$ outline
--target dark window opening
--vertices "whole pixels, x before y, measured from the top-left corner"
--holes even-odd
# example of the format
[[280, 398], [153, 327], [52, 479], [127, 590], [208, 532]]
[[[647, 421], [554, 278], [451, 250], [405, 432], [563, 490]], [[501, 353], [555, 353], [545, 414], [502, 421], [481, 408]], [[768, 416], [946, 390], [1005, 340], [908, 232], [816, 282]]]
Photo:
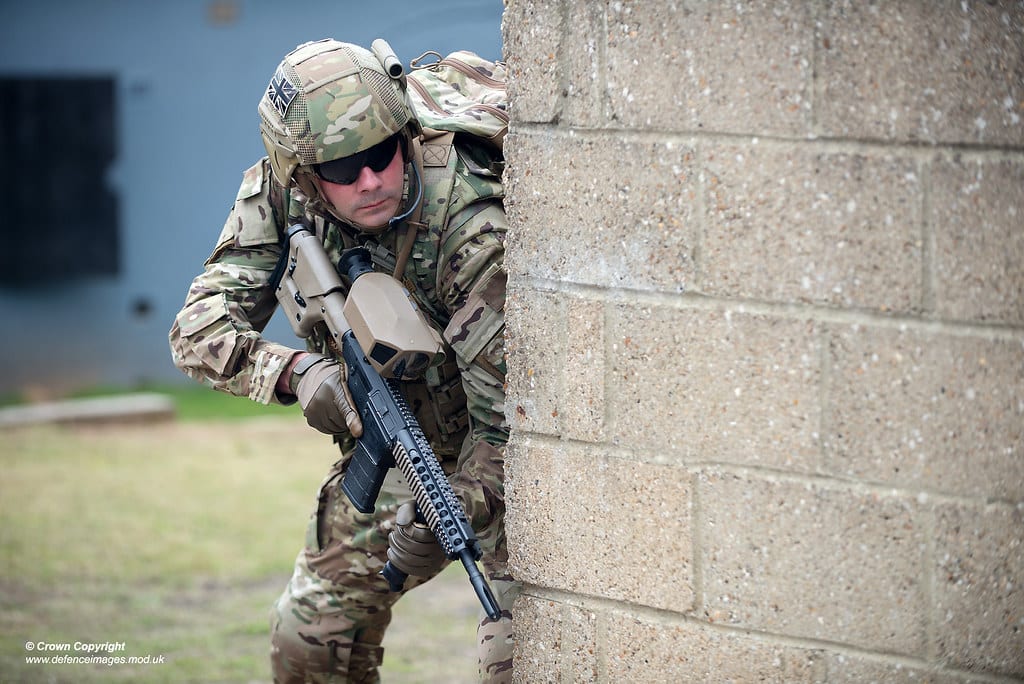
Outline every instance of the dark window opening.
[[0, 283], [7, 285], [28, 285], [83, 277], [117, 275], [119, 267], [119, 235], [117, 199], [107, 186], [106, 174], [116, 155], [115, 88], [114, 78], [44, 77], [7, 77], [0, 77], [0, 150], [5, 151], [0, 166], [0, 186], [5, 192], [4, 208], [0, 213]]

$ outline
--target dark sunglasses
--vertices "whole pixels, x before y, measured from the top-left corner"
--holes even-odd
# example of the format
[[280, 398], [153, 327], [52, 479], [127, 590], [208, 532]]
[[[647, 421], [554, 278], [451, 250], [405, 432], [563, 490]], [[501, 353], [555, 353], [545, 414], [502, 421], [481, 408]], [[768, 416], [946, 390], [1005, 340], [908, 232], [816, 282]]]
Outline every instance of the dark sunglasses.
[[354, 183], [358, 178], [363, 167], [369, 167], [374, 173], [379, 173], [388, 167], [394, 157], [398, 141], [398, 136], [394, 135], [367, 149], [352, 155], [313, 166], [314, 173], [322, 180], [332, 183], [346, 185]]

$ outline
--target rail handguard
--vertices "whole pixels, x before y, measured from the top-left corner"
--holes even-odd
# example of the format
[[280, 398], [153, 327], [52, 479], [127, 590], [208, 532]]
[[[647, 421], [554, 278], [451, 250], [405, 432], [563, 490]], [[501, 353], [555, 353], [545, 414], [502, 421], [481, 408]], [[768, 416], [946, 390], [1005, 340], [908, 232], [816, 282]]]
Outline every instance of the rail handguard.
[[[339, 273], [331, 265], [320, 241], [303, 225], [293, 225], [288, 231], [282, 261], [276, 273], [276, 295], [297, 336], [309, 337], [315, 324], [322, 321], [329, 330], [331, 347], [348, 368], [348, 385], [364, 428], [342, 482], [342, 488], [356, 509], [365, 514], [372, 513], [389, 468], [399, 467], [416, 501], [417, 518], [431, 529], [449, 560], [460, 559], [489, 618], [499, 619], [501, 611], [488, 584], [476, 564], [483, 552], [462, 506], [399, 388], [400, 378], [418, 376], [443, 350], [442, 342], [398, 282], [385, 274], [373, 272], [368, 252], [360, 247], [347, 251], [338, 267], [353, 282], [347, 299]], [[388, 561], [381, 574], [386, 578], [392, 591], [401, 591], [407, 575]]]

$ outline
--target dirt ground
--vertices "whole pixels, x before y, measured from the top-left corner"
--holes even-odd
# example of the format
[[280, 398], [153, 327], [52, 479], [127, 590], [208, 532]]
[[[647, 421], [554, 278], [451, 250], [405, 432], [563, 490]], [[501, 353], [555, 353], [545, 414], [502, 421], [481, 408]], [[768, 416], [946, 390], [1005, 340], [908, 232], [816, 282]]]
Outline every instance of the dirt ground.
[[[171, 422], [146, 425], [82, 426], [7, 432], [0, 453], [7, 475], [0, 491], [2, 516], [0, 598], [0, 681], [114, 681], [106, 674], [71, 668], [27, 668], [23, 665], [26, 639], [57, 639], [58, 625], [72, 625], [68, 638], [91, 632], [97, 623], [116, 621], [115, 633], [141, 651], [147, 646], [172, 649], [182, 664], [191, 652], [218, 653], [248, 660], [249, 683], [269, 682], [267, 660], [270, 606], [286, 584], [318, 481], [328, 469], [335, 447], [300, 421], [276, 418], [237, 424], [214, 422]], [[179, 551], [189, 551], [211, 535], [229, 545], [214, 553], [238, 558], [238, 547], [246, 549], [263, 538], [289, 539], [288, 548], [259, 552], [282, 559], [267, 565], [273, 572], [246, 570], [234, 582], [190, 580], [190, 571], [173, 564], [174, 552], [156, 550], [157, 557], [185, 577], [176, 588], [133, 579], [116, 589], [124, 609], [108, 596], [109, 584], [89, 594], [89, 585], [74, 584], [79, 593], [59, 584], [65, 572], [81, 573], [76, 553], [88, 553], [89, 545], [61, 544], [61, 552], [46, 556], [47, 570], [58, 582], [56, 589], [41, 581], [18, 581], [19, 575], [36, 575], [37, 567], [24, 565], [22, 548], [71, 524], [75, 539], [93, 530], [70, 496], [79, 490], [97, 492], [93, 510], [132, 505], [135, 499], [113, 500], [125, 487], [110, 481], [112, 471], [131, 481], [155, 482], [171, 491], [168, 501], [145, 499], [146, 505], [177, 510], [182, 491], [205, 496], [208, 501], [230, 496], [278, 511], [269, 522], [286, 519], [288, 533], [275, 527], [235, 528], [228, 535], [207, 529], [182, 531], [182, 539], [167, 539]], [[469, 683], [477, 681], [476, 634], [479, 604], [461, 565], [452, 565], [431, 582], [409, 593], [397, 605], [384, 644], [383, 682], [399, 684]], [[196, 502], [177, 528], [205, 523], [207, 508]], [[153, 669], [139, 673], [140, 681], [166, 681]], [[104, 560], [85, 556], [81, 559], [104, 568]], [[131, 680], [132, 674], [124, 670], [116, 681]]]

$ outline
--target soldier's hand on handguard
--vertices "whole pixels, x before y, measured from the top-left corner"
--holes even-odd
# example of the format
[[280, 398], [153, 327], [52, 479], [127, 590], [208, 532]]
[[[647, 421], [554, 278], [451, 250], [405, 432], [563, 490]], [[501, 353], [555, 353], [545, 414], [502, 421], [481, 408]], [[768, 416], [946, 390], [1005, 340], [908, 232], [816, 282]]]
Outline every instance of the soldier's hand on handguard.
[[445, 553], [430, 528], [416, 521], [416, 507], [412, 500], [399, 507], [396, 517], [396, 527], [389, 536], [388, 558], [394, 566], [408, 575], [428, 577], [440, 570], [446, 560]]
[[310, 353], [302, 356], [294, 366], [288, 385], [297, 397], [308, 424], [319, 431], [330, 435], [341, 434], [347, 431], [357, 438], [362, 435], [363, 427], [347, 384], [347, 369], [344, 363], [320, 354]]

